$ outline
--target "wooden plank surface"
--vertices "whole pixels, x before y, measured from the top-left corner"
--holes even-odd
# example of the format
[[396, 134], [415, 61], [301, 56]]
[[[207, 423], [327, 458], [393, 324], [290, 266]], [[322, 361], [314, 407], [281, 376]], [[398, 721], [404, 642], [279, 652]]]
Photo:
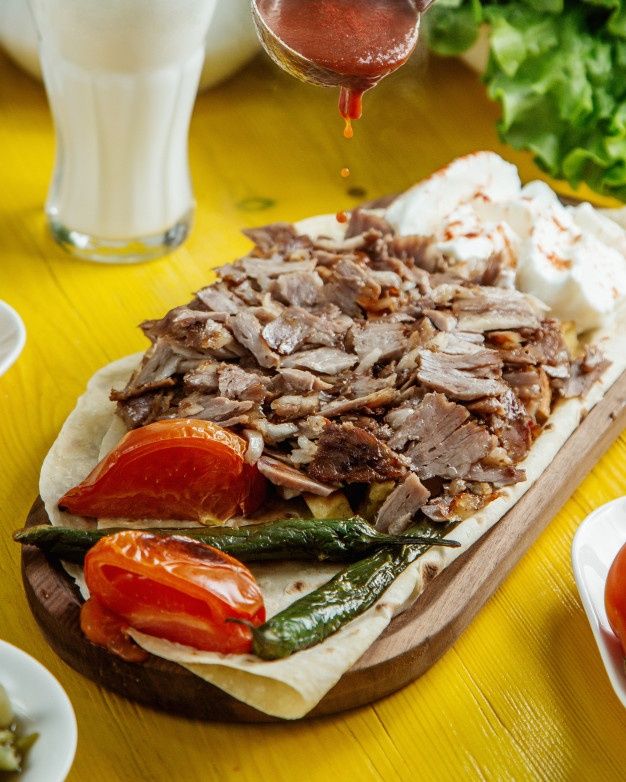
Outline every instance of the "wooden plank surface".
[[[474, 75], [454, 61], [416, 61], [366, 97], [365, 114], [351, 143], [342, 138], [334, 93], [301, 86], [259, 59], [227, 83], [198, 97], [191, 128], [190, 158], [198, 207], [195, 227], [185, 247], [164, 261], [127, 268], [75, 263], [57, 249], [44, 230], [42, 210], [53, 158], [53, 133], [43, 90], [0, 56], [0, 142], [3, 186], [0, 190], [0, 296], [22, 312], [29, 336], [22, 358], [0, 381], [0, 636], [33, 654], [61, 681], [75, 707], [79, 730], [78, 752], [68, 782], [244, 782], [340, 779], [344, 782], [371, 780], [563, 782], [622, 780], [626, 713], [612, 693], [576, 592], [570, 565], [570, 542], [579, 523], [597, 506], [626, 493], [626, 441], [623, 434], [600, 461], [450, 650], [418, 681], [373, 705], [305, 723], [254, 726], [190, 721], [143, 708], [96, 686], [62, 662], [46, 642], [28, 608], [20, 577], [20, 552], [10, 533], [22, 524], [36, 494], [41, 460], [88, 379], [101, 365], [146, 346], [135, 323], [161, 315], [211, 279], [210, 268], [238, 256], [248, 245], [239, 234], [240, 227], [348, 208], [360, 199], [401, 190], [458, 155], [478, 149], [492, 148], [519, 166], [524, 180], [543, 176], [527, 155], [503, 147], [494, 129], [498, 113]], [[347, 182], [337, 175], [346, 164], [353, 173]]]
[[[368, 704], [395, 692], [423, 674], [448, 650], [571, 494], [572, 488], [577, 485], [626, 425], [626, 376], [625, 372], [598, 405], [586, 416], [541, 477], [499, 523], [431, 583], [412, 608], [392, 621], [388, 629], [320, 702], [307, 718], [333, 714]], [[129, 664], [88, 642], [80, 630], [79, 617], [81, 598], [68, 575], [32, 546], [25, 546], [22, 558], [22, 577], [31, 610], [49, 642], [62, 659], [85, 676], [126, 697], [152, 707], [198, 719], [244, 722], [274, 722], [274, 719], [246, 705], [176, 665], [151, 656], [144, 665]], [[26, 527], [48, 522], [47, 516], [40, 498], [29, 512]]]

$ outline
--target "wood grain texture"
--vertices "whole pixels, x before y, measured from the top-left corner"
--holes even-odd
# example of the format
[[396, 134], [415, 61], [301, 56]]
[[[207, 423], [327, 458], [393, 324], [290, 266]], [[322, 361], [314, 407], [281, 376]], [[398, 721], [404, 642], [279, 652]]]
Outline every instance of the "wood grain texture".
[[[324, 716], [366, 705], [394, 692], [422, 675], [448, 650], [552, 518], [584, 476], [626, 425], [626, 372], [597, 406], [587, 415], [542, 476], [500, 522], [432, 582], [411, 609], [393, 620], [387, 630], [306, 717]], [[151, 656], [144, 665], [129, 664], [88, 642], [81, 632], [79, 622], [80, 597], [69, 576], [34, 547], [25, 546], [22, 557], [22, 576], [31, 610], [49, 642], [62, 659], [85, 676], [131, 700], [196, 719], [244, 722], [273, 722], [278, 721], [246, 705], [175, 664]], [[47, 516], [40, 498], [31, 509], [26, 526], [47, 523]]]
[[[366, 97], [365, 113], [350, 144], [342, 138], [335, 94], [297, 83], [260, 58], [233, 79], [198, 97], [191, 126], [190, 159], [198, 207], [195, 227], [186, 245], [164, 261], [124, 268], [73, 262], [55, 246], [44, 229], [42, 210], [52, 166], [55, 140], [43, 89], [0, 56], [0, 296], [21, 311], [29, 333], [24, 353], [0, 384], [0, 636], [35, 656], [60, 680], [75, 707], [79, 729], [78, 752], [67, 782], [244, 782], [340, 779], [344, 782], [443, 782], [461, 780], [473, 782], [622, 782], [626, 713], [613, 695], [580, 604], [571, 571], [570, 545], [577, 526], [596, 506], [626, 493], [626, 439], [623, 434], [594, 468], [450, 650], [416, 682], [377, 703], [333, 717], [289, 724], [251, 725], [192, 721], [141, 707], [94, 684], [62, 662], [48, 644], [29, 611], [20, 577], [20, 552], [10, 533], [22, 524], [36, 495], [40, 463], [89, 378], [101, 365], [146, 346], [135, 323], [161, 315], [211, 279], [211, 268], [241, 254], [248, 245], [238, 232], [245, 226], [348, 208], [358, 200], [401, 190], [456, 156], [479, 149], [493, 149], [518, 165], [523, 179], [544, 178], [527, 155], [502, 146], [494, 129], [498, 112], [473, 74], [452, 60], [415, 61]], [[353, 173], [348, 181], [337, 174], [347, 164]]]

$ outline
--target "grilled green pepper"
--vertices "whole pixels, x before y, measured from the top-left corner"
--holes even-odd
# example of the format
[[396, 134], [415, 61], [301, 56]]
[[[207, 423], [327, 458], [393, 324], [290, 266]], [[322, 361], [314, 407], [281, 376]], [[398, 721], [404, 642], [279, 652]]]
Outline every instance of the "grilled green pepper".
[[280, 659], [320, 643], [372, 606], [400, 574], [414, 561], [433, 545], [441, 545], [441, 535], [446, 534], [454, 528], [455, 523], [433, 525], [425, 520], [406, 533], [404, 538], [411, 538], [414, 542], [404, 544], [401, 548], [383, 547], [368, 557], [349, 565], [322, 586], [293, 603], [259, 627], [252, 628], [254, 653], [259, 657], [266, 660]]
[[[407, 538], [380, 533], [358, 516], [345, 519], [287, 519], [234, 529], [221, 527], [207, 527], [178, 530], [172, 529], [154, 529], [149, 532], [160, 535], [182, 535], [210, 545], [244, 562], [251, 562], [267, 560], [320, 560], [345, 562], [357, 559], [383, 546], [395, 548], [407, 542]], [[42, 525], [17, 531], [13, 537], [18, 543], [38, 546], [47, 556], [81, 564], [86, 553], [98, 540], [119, 530], [112, 529], [96, 530], [84, 530]], [[437, 544], [450, 546], [456, 543], [439, 539]]]

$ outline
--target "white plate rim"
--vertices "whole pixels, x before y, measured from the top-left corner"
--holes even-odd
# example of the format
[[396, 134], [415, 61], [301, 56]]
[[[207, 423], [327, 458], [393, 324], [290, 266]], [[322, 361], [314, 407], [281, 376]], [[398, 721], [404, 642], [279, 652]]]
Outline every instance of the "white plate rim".
[[[59, 753], [64, 753], [58, 762], [58, 768], [54, 771], [59, 774], [53, 778], [49, 776], [49, 769], [45, 770], [46, 776], [39, 778], [40, 765], [25, 767], [22, 778], [28, 782], [64, 782], [73, 764], [76, 751], [78, 735], [76, 716], [72, 705], [63, 687], [48, 669], [36, 659], [18, 647], [0, 638], [0, 659], [13, 659], [17, 667], [26, 667], [32, 676], [40, 682], [50, 698], [54, 697], [54, 706], [51, 710], [57, 720], [63, 719], [65, 726], [65, 739], [62, 746], [55, 745]], [[19, 693], [12, 692], [13, 688], [9, 685], [9, 694], [12, 700], [19, 700]], [[33, 719], [33, 729], [37, 730], [37, 722]], [[45, 726], [42, 726], [41, 735], [43, 738]]]
[[[593, 598], [582, 567], [581, 558], [581, 549], [585, 545], [589, 530], [600, 519], [605, 517], [617, 510], [626, 518], [626, 497], [620, 497], [600, 506], [588, 515], [580, 525], [575, 533], [572, 543], [571, 553], [574, 576], [581, 600], [605, 669], [610, 682], [616, 695], [624, 707], [626, 707], [626, 674], [623, 659], [620, 664], [616, 664], [616, 650], [620, 647], [618, 639], [614, 636], [608, 634], [603, 625], [609, 626], [604, 609], [604, 605], [597, 606]], [[626, 535], [616, 550], [615, 554], [626, 541]]]
[[26, 330], [22, 319], [15, 309], [5, 301], [0, 300], [0, 309], [7, 317], [8, 322], [12, 324], [15, 330], [15, 340], [4, 357], [0, 356], [0, 376], [7, 372], [17, 359], [21, 353], [24, 347], [26, 339]]

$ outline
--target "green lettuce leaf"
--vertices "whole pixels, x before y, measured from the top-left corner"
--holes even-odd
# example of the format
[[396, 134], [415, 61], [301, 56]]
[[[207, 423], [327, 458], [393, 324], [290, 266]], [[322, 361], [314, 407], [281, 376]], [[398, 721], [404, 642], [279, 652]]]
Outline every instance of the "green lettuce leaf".
[[427, 17], [429, 45], [432, 50], [441, 55], [447, 56], [456, 55], [468, 49], [476, 40], [482, 18], [482, 8], [479, 0], [439, 0], [428, 13]]
[[553, 176], [566, 179], [574, 188], [583, 181], [598, 192], [626, 200], [626, 6], [620, 0], [440, 0], [425, 17], [429, 46], [439, 54], [450, 55], [467, 50], [476, 39], [480, 25], [485, 22], [489, 25], [490, 57], [485, 79], [490, 97], [499, 102], [503, 111], [498, 131], [504, 141], [516, 148], [532, 151], [538, 164]]

